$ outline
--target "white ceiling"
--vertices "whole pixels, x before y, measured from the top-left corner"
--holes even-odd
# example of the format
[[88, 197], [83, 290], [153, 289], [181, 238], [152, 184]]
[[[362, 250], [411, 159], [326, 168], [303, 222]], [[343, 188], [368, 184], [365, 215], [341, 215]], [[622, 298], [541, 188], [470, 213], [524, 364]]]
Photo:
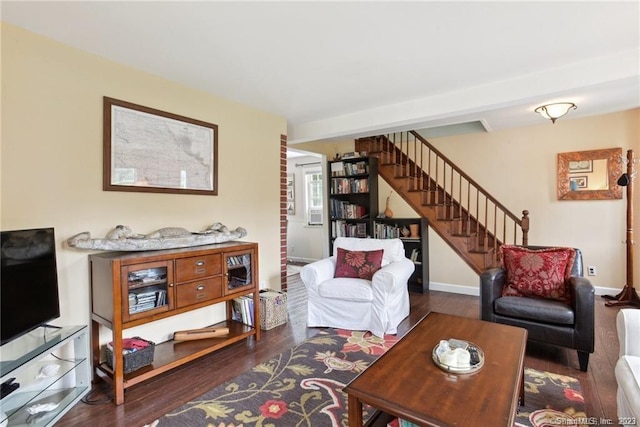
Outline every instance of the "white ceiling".
[[511, 127], [550, 123], [532, 111], [540, 104], [564, 100], [575, 102], [579, 107], [561, 120], [625, 110], [640, 106], [640, 0], [595, 2], [449, 1], [271, 2], [207, 1], [191, 2], [137, 1], [133, 2], [49, 1], [1, 2], [1, 19], [63, 43], [204, 91], [286, 117], [290, 143], [321, 139], [358, 136], [396, 129], [418, 129], [480, 120], [488, 131]]

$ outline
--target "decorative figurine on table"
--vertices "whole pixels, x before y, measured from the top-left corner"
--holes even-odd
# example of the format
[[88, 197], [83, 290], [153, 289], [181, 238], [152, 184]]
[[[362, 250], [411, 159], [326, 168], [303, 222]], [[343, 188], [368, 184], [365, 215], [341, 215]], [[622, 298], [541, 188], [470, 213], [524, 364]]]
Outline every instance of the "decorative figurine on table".
[[199, 232], [192, 232], [180, 227], [167, 227], [156, 230], [146, 235], [135, 233], [127, 225], [118, 225], [103, 238], [91, 238], [90, 232], [82, 232], [66, 240], [69, 246], [80, 249], [134, 251], [168, 249], [214, 244], [239, 239], [247, 235], [247, 230], [241, 227], [231, 230], [222, 223], [217, 222]]

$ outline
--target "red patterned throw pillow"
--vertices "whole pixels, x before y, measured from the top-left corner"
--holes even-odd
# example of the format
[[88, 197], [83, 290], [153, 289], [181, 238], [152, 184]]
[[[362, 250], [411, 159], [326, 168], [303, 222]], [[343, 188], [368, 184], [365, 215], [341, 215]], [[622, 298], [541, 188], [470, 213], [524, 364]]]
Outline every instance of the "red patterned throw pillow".
[[533, 296], [564, 301], [568, 301], [569, 297], [566, 281], [570, 276], [575, 258], [575, 250], [571, 248], [554, 248], [532, 249], [517, 246], [503, 245], [500, 250], [502, 254], [502, 262], [507, 274], [506, 283], [502, 296]]
[[337, 254], [336, 267], [334, 277], [360, 278], [362, 279], [371, 280], [374, 273], [381, 268], [383, 253], [383, 249], [370, 251], [351, 251], [341, 248], [337, 248]]

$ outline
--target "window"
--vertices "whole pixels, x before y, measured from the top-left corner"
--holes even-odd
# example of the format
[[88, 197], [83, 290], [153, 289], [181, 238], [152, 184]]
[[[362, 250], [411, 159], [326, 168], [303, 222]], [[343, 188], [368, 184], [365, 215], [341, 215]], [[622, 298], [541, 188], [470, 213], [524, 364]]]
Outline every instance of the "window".
[[323, 178], [321, 169], [317, 168], [305, 170], [305, 188], [306, 210], [306, 216], [308, 225], [323, 225]]

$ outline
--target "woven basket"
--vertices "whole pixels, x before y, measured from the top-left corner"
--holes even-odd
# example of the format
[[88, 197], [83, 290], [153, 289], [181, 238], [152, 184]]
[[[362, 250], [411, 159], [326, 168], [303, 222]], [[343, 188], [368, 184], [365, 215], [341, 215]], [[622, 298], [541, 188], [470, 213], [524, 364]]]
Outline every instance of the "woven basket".
[[260, 308], [260, 327], [264, 330], [268, 330], [287, 322], [287, 294], [283, 292], [269, 289], [264, 289], [259, 292]]
[[[132, 372], [142, 367], [147, 366], [153, 363], [155, 343], [152, 342], [139, 337], [133, 337], [136, 339], [148, 342], [150, 345], [143, 349], [123, 355], [124, 365], [123, 370], [125, 374]], [[113, 352], [109, 346], [106, 346], [106, 364], [113, 370]]]

